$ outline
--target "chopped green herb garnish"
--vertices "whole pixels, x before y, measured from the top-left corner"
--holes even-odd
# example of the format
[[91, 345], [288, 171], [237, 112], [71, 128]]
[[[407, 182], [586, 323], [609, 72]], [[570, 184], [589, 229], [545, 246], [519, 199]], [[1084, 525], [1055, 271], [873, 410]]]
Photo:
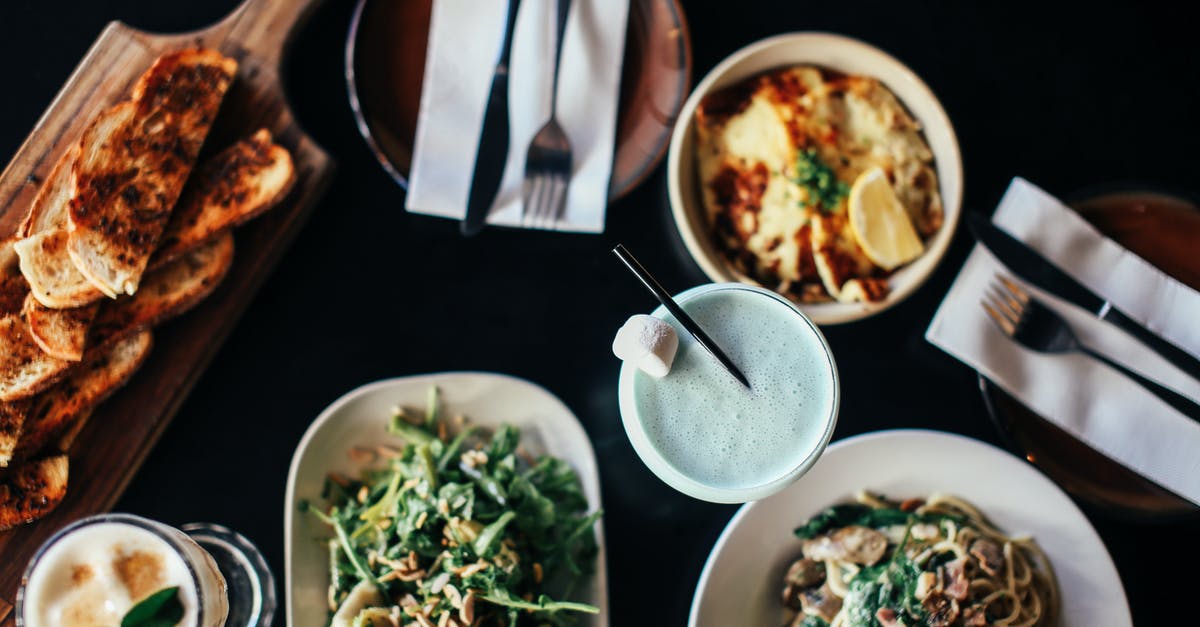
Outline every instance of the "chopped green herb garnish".
[[815, 207], [824, 212], [831, 213], [838, 211], [842, 201], [849, 193], [849, 187], [845, 182], [838, 180], [834, 172], [820, 157], [816, 148], [810, 148], [799, 152], [797, 161], [795, 182], [806, 189], [808, 193], [808, 204]]

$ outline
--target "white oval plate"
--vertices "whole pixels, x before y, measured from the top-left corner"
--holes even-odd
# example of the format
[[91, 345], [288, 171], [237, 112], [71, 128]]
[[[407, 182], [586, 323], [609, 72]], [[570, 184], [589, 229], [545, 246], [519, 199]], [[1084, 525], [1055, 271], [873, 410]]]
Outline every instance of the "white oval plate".
[[[324, 627], [327, 623], [328, 551], [320, 541], [329, 537], [329, 530], [312, 517], [298, 511], [302, 499], [318, 503], [325, 478], [331, 471], [355, 476], [362, 467], [346, 454], [355, 445], [401, 444], [400, 440], [385, 432], [394, 405], [424, 407], [429, 386], [438, 386], [444, 408], [452, 414], [464, 414], [471, 423], [491, 427], [507, 422], [520, 429], [522, 446], [534, 455], [547, 454], [567, 460], [578, 474], [592, 511], [601, 507], [598, 469], [592, 446], [581, 424], [567, 406], [544, 388], [522, 379], [492, 373], [454, 372], [389, 379], [365, 385], [345, 394], [322, 412], [305, 433], [293, 457], [288, 480], [284, 515], [287, 624], [293, 627]], [[581, 587], [575, 600], [599, 606], [600, 614], [580, 622], [591, 627], [607, 627], [607, 590], [602, 522], [596, 527], [599, 550], [595, 575]]]
[[1011, 535], [1031, 534], [1047, 554], [1056, 572], [1062, 599], [1060, 626], [1133, 625], [1121, 581], [1106, 548], [1086, 518], [1061, 489], [1020, 459], [987, 444], [961, 436], [926, 430], [893, 430], [861, 435], [832, 444], [808, 473], [791, 486], [773, 496], [741, 507], [721, 534], [704, 567], [693, 600], [689, 621], [691, 627], [738, 625], [776, 627], [784, 622], [780, 595], [782, 578], [788, 563], [800, 553], [800, 543], [792, 530], [828, 505], [851, 500], [855, 492], [864, 488], [896, 498], [923, 496], [936, 491], [952, 493], [975, 504], [1002, 529]]

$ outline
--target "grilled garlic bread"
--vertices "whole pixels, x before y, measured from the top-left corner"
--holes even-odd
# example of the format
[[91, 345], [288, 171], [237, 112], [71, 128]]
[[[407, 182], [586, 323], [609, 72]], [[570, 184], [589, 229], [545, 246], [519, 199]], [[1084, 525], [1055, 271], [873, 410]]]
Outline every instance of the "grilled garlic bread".
[[[293, 163], [287, 150], [271, 142], [270, 132], [263, 129], [207, 160], [195, 169], [160, 240], [160, 247], [151, 258], [148, 269], [152, 271], [210, 241], [220, 233], [251, 220], [269, 209], [285, 196], [295, 176]], [[68, 253], [65, 226], [57, 227], [47, 219], [27, 220], [42, 225], [43, 230], [28, 233], [16, 245], [21, 271], [28, 281], [34, 296], [44, 307], [56, 309], [79, 307], [103, 300], [104, 295], [78, 271]], [[52, 176], [47, 185], [55, 182]]]
[[26, 417], [30, 404], [30, 399], [26, 399], [7, 403], [0, 403], [0, 468], [7, 467], [13, 457]]
[[61, 454], [23, 463], [0, 474], [0, 531], [31, 522], [44, 516], [55, 508], [66, 495], [69, 462], [66, 455]]
[[35, 343], [47, 354], [58, 359], [77, 362], [81, 360], [86, 347], [89, 331], [101, 304], [97, 303], [68, 309], [52, 309], [44, 306], [30, 293], [26, 299], [23, 310], [23, 314], [31, 336]]
[[34, 296], [43, 306], [59, 309], [85, 306], [103, 299], [105, 295], [78, 271], [68, 252], [69, 235], [65, 228], [55, 228], [33, 234], [18, 241], [13, 247], [20, 259], [20, 270]]
[[166, 266], [149, 273], [142, 286], [134, 296], [104, 304], [93, 323], [89, 334], [99, 343], [142, 329], [152, 327], [181, 314], [202, 301], [217, 287], [232, 265], [234, 246], [232, 234], [226, 231], [209, 244], [188, 253]]
[[273, 143], [270, 131], [261, 129], [250, 137], [240, 141], [202, 163], [193, 173], [184, 194], [173, 213], [151, 262], [151, 266], [166, 263], [211, 240], [220, 233], [254, 219], [271, 208], [287, 195], [295, 179], [294, 165], [289, 151]]
[[73, 168], [77, 158], [79, 149], [78, 145], [73, 145], [66, 150], [56, 163], [50, 175], [39, 190], [26, 216], [16, 231], [17, 238], [25, 238], [35, 234], [66, 226], [67, 207], [74, 194], [74, 181]]
[[18, 312], [0, 316], [0, 402], [7, 402], [31, 396], [49, 387], [65, 374], [73, 363], [47, 355], [35, 342], [22, 315]]
[[187, 253], [167, 265], [150, 271], [136, 294], [113, 301], [68, 309], [51, 309], [42, 305], [30, 295], [24, 306], [24, 316], [33, 339], [48, 355], [70, 361], [80, 361], [89, 343], [101, 345], [174, 317], [193, 307], [209, 295], [225, 276], [232, 264], [234, 246], [232, 234], [225, 230], [208, 244]]
[[237, 63], [213, 50], [195, 49], [162, 55], [134, 86], [132, 100], [118, 104], [99, 115], [84, 132], [73, 171], [76, 190], [68, 208], [68, 252], [78, 270], [101, 291], [110, 296], [135, 292], [220, 106], [236, 71]]
[[12, 264], [12, 242], [0, 242], [0, 402], [7, 402], [31, 396], [52, 384], [69, 367], [69, 363], [46, 354], [37, 344], [30, 334], [22, 312], [24, 302], [28, 295], [28, 286]]
[[148, 331], [142, 331], [110, 345], [91, 356], [78, 368], [73, 369], [68, 377], [35, 399], [26, 417], [22, 434], [17, 444], [14, 459], [28, 459], [43, 453], [47, 445], [69, 428], [76, 421], [85, 419], [93, 409], [126, 383], [144, 362], [152, 347], [152, 334]]

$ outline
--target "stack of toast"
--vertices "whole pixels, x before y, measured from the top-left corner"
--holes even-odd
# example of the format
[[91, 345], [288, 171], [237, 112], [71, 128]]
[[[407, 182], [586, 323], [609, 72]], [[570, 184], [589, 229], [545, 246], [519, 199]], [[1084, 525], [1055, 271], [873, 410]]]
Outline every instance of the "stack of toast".
[[236, 62], [210, 49], [192, 49], [166, 54], [141, 76], [128, 99], [100, 113], [52, 169], [15, 235], [0, 243], [0, 530], [36, 520], [55, 508], [66, 494], [69, 449], [93, 410], [134, 375], [151, 350], [153, 327], [191, 308], [215, 290], [233, 263], [233, 228], [268, 210], [286, 196], [296, 178], [291, 155], [263, 129], [197, 164], [198, 156], [238, 67]]

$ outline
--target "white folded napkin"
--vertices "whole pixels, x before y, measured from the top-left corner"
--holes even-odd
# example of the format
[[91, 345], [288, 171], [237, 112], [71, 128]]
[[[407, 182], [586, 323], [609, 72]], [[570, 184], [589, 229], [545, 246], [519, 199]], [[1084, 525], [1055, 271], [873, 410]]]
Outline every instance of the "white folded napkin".
[[[434, 0], [424, 78], [406, 206], [409, 211], [460, 219], [465, 215], [484, 111], [506, 20], [507, 2], [470, 0]], [[613, 159], [620, 82], [629, 0], [574, 0], [565, 30], [558, 89], [558, 118], [572, 145], [574, 169], [564, 214], [556, 226], [557, 230], [602, 233]], [[519, 9], [513, 42], [509, 83], [510, 143], [505, 173], [488, 221], [492, 225], [521, 226], [521, 192], [526, 152], [532, 138], [550, 116], [550, 90], [555, 40], [555, 4], [552, 0], [525, 0]]]
[[[1045, 418], [1102, 453], [1177, 494], [1200, 505], [1200, 423], [1186, 417], [1125, 376], [1083, 354], [1051, 355], [1029, 351], [1003, 335], [980, 305], [997, 273], [1012, 277], [1067, 319], [1083, 343], [1124, 365], [1195, 400], [1200, 398], [1200, 384], [1132, 337], [1086, 311], [1020, 281], [982, 246], [976, 246], [945, 298], [926, 333], [926, 339], [983, 374]], [[993, 217], [994, 223], [1030, 245], [1072, 276], [1136, 320], [1166, 336], [1191, 353], [1200, 355], [1200, 295], [1106, 238], [1058, 200], [1019, 177], [1010, 186]]]

